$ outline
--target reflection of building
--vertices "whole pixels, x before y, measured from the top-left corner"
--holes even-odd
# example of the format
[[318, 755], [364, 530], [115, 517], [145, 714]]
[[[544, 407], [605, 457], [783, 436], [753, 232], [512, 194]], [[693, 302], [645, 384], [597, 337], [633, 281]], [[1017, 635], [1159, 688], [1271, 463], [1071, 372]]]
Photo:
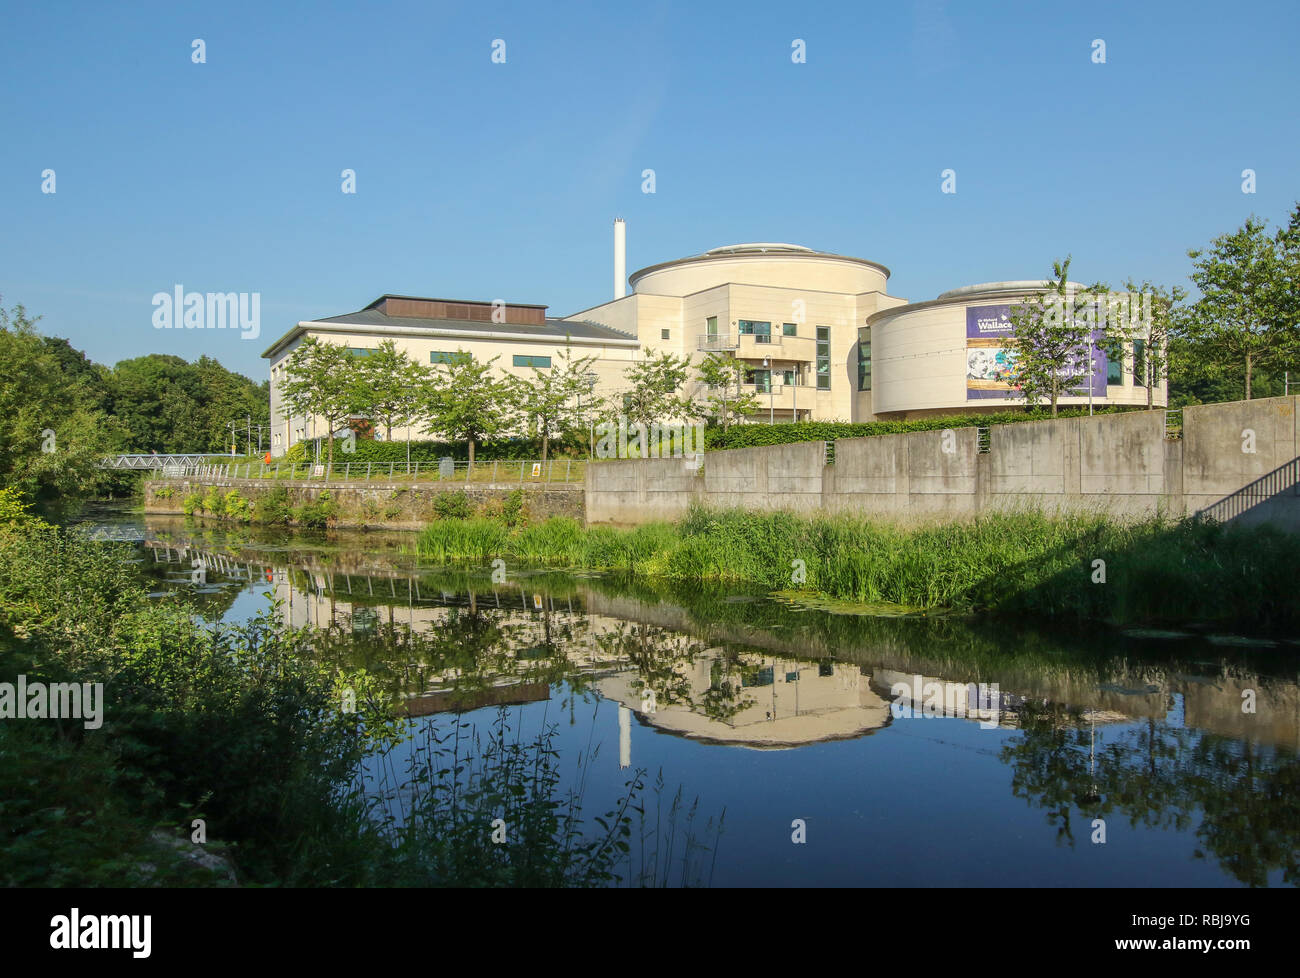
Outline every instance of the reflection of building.
[[686, 692], [669, 699], [658, 689], [652, 696], [636, 671], [621, 671], [597, 681], [598, 692], [638, 712], [642, 721], [660, 730], [700, 740], [764, 749], [793, 747], [808, 743], [861, 736], [888, 723], [888, 703], [873, 692], [857, 666], [841, 663], [811, 663], [753, 653], [740, 653], [738, 669], [727, 669], [729, 658], [722, 649], [712, 648], [679, 665], [675, 673], [688, 681]]
[[[815, 642], [792, 643], [788, 635], [742, 624], [712, 625], [710, 646], [690, 639], [691, 616], [670, 602], [646, 601], [582, 586], [568, 599], [525, 587], [489, 589], [475, 594], [432, 590], [400, 572], [309, 570], [268, 564], [266, 550], [237, 556], [147, 538], [157, 578], [181, 587], [195, 585], [194, 569], [200, 562], [219, 593], [237, 593], [223, 578], [277, 597], [286, 624], [316, 626], [359, 643], [372, 643], [381, 665], [404, 678], [410, 713], [421, 714], [548, 699], [552, 685], [536, 674], [554, 664], [553, 676], [591, 679], [599, 691], [659, 729], [707, 741], [762, 747], [789, 746], [863, 734], [890, 722], [893, 684], [934, 683], [942, 691], [938, 715], [972, 720], [970, 683], [941, 678], [947, 669], [929, 649], [829, 646]], [[1006, 689], [998, 701], [1000, 726], [1018, 726], [1020, 701], [1079, 710], [1097, 724], [1143, 720], [1294, 749], [1300, 746], [1300, 689], [1294, 681], [1218, 669], [1211, 675], [1183, 674], [1137, 663], [1115, 664], [1103, 682], [1091, 671], [1008, 664], [994, 674]], [[468, 613], [497, 620], [507, 628], [475, 676], [410, 663], [383, 644], [394, 626], [420, 636], [457, 636], [449, 624]], [[1247, 692], [1256, 712], [1241, 710]], [[816, 662], [812, 657], [833, 655], [844, 659]], [[471, 679], [471, 696], [463, 696], [465, 678]]]

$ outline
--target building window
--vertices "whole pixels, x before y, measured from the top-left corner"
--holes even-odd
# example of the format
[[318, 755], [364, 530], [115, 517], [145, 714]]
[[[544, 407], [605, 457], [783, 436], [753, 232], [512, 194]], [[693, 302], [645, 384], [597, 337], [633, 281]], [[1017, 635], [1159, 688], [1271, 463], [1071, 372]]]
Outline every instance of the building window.
[[745, 368], [745, 383], [755, 386], [757, 390], [765, 393], [771, 391], [771, 371], [767, 369]]
[[661, 340], [670, 340], [670, 329], [661, 329]]
[[459, 360], [468, 358], [470, 355], [463, 352], [432, 351], [430, 354], [430, 364], [452, 364]]
[[1145, 345], [1143, 340], [1135, 339], [1133, 343], [1134, 356], [1133, 369], [1134, 382], [1135, 386], [1146, 387], [1146, 378]]
[[515, 354], [513, 357], [513, 365], [516, 367], [524, 367], [547, 368], [551, 368], [551, 356], [523, 355]]
[[782, 327], [782, 332], [784, 336], [797, 336], [797, 324], [791, 323], [784, 323]]
[[1107, 356], [1107, 375], [1106, 382], [1108, 386], [1118, 386], [1123, 384], [1122, 367], [1123, 352], [1122, 347], [1106, 350]]
[[740, 320], [738, 326], [740, 335], [753, 335], [755, 343], [771, 343], [771, 322]]
[[[858, 391], [871, 391], [872, 385], [871, 341], [869, 337], [869, 328], [860, 332], [860, 338], [858, 344]], [[862, 338], [863, 332], [867, 334], [866, 339]]]
[[717, 316], [711, 316], [706, 319], [706, 335], [711, 337], [717, 335]]
[[830, 390], [831, 386], [830, 367], [830, 331], [828, 326], [816, 326], [816, 355], [817, 389], [822, 390]]
[[348, 353], [353, 356], [358, 357], [363, 357], [371, 355], [374, 351], [372, 349], [364, 348], [349, 348]]
[[782, 381], [785, 386], [794, 386], [797, 381], [797, 374], [795, 369], [788, 369], [781, 371]]

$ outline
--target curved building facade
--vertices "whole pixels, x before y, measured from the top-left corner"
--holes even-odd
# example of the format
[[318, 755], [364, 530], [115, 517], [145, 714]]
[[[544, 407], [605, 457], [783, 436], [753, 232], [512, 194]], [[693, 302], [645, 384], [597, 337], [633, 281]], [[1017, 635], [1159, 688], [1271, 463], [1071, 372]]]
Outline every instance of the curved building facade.
[[[761, 242], [732, 245], [641, 269], [629, 277], [632, 293], [568, 317], [568, 321], [602, 324], [637, 336], [646, 355], [670, 353], [697, 361], [711, 352], [731, 356], [738, 361], [742, 391], [757, 396], [759, 410], [751, 421], [850, 420], [858, 416], [858, 330], [872, 314], [903, 302], [886, 294], [889, 269], [875, 261], [818, 251], [794, 244]], [[707, 394], [701, 383], [691, 381], [685, 394], [694, 397]]]
[[[898, 306], [872, 314], [860, 331], [860, 350], [870, 361], [870, 412], [877, 418], [902, 418], [961, 412], [978, 413], [998, 411], [1025, 403], [1015, 388], [1014, 356], [1010, 348], [1011, 310], [1026, 297], [1043, 291], [1042, 280], [1020, 280], [968, 286], [944, 292], [934, 300]], [[1086, 366], [1081, 350], [1079, 374], [1091, 377], [1080, 381], [1075, 394], [1059, 398], [1060, 405], [1147, 405], [1144, 340], [1126, 345], [1121, 356], [1109, 356], [1105, 344], [1094, 342], [1089, 352], [1092, 363]], [[1162, 406], [1167, 402], [1163, 383], [1151, 392], [1153, 405]], [[1083, 291], [1081, 285], [1069, 289], [1070, 294]]]

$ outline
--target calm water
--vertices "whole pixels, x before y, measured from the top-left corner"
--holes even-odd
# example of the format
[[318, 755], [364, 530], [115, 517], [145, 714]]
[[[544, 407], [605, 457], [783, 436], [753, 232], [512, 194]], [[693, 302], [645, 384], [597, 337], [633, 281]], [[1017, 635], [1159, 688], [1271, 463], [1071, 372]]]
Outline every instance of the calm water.
[[[422, 726], [452, 723], [456, 713], [485, 730], [505, 703], [512, 726], [527, 735], [556, 724], [558, 749], [566, 759], [596, 749], [585, 786], [588, 812], [606, 811], [637, 769], [698, 800], [701, 817], [727, 812], [712, 876], [714, 885], [1295, 886], [1300, 858], [1300, 642], [1185, 631], [1042, 630], [1029, 625], [878, 615], [802, 606], [739, 588], [713, 592], [506, 568], [505, 583], [493, 583], [490, 568], [450, 569], [424, 565], [400, 551], [411, 535], [316, 534], [187, 526], [183, 521], [102, 510], [87, 516], [105, 535], [139, 540], [138, 565], [159, 592], [192, 591], [212, 619], [244, 621], [277, 600], [284, 621], [326, 629], [325, 654], [382, 676]], [[804, 820], [806, 843], [791, 842], [795, 819]], [[1097, 818], [1104, 820], [1105, 843], [1093, 842]], [[194, 561], [207, 567], [196, 583]]]

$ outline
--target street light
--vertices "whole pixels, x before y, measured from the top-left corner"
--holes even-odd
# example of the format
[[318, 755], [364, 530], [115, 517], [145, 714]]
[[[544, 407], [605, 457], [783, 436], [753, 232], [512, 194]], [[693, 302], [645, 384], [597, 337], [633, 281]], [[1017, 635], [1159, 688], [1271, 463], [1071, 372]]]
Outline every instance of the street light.
[[767, 368], [768, 374], [769, 398], [769, 426], [774, 425], [774, 387], [772, 379], [772, 370], [769, 366], [769, 358], [765, 357], [763, 360], [763, 367]]
[[[588, 372], [584, 374], [584, 379], [587, 385], [589, 396], [594, 392], [594, 388], [598, 380], [598, 375], [593, 372]], [[589, 419], [589, 459], [594, 458], [594, 418]], [[582, 413], [581, 400], [581, 393], [579, 393], [579, 412]]]

